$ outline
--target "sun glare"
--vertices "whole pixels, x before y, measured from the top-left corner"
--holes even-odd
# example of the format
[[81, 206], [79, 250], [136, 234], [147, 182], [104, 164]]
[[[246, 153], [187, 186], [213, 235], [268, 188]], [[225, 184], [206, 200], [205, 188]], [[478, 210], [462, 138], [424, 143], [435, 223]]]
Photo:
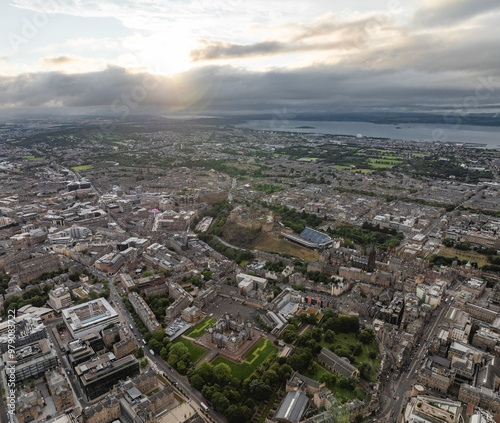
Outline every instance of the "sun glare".
[[142, 44], [142, 48], [138, 52], [141, 63], [147, 66], [150, 72], [160, 74], [173, 74], [187, 70], [191, 66], [189, 54], [193, 46], [192, 38], [185, 33], [176, 34], [168, 33], [146, 38]]

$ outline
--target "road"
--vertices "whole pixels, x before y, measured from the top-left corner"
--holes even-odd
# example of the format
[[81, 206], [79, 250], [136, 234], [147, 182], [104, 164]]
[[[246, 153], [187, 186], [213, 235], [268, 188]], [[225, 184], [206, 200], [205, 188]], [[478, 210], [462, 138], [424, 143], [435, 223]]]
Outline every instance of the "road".
[[[401, 421], [401, 415], [410, 396], [411, 389], [418, 377], [418, 370], [422, 364], [422, 360], [426, 355], [428, 347], [428, 341], [433, 338], [444, 315], [450, 307], [451, 301], [434, 310], [436, 314], [431, 317], [432, 324], [426, 326], [426, 328], [423, 333], [424, 337], [424, 342], [418, 347], [414, 348], [414, 352], [407, 367], [407, 371], [402, 371], [395, 380], [392, 373], [390, 376], [389, 381], [386, 386], [386, 395], [382, 396], [381, 405], [381, 410], [378, 416], [379, 421], [388, 422]], [[391, 357], [389, 353], [387, 356]]]
[[[153, 363], [159, 371], [167, 375], [169, 379], [173, 380], [176, 387], [181, 389], [185, 396], [192, 400], [196, 406], [197, 410], [201, 411], [200, 403], [205, 401], [201, 393], [191, 387], [186, 377], [181, 375], [173, 369], [159, 356], [151, 354], [149, 348], [144, 346], [145, 355], [149, 361]], [[110, 299], [114, 301], [119, 306], [120, 313], [123, 317], [125, 322], [135, 328], [132, 331], [137, 340], [138, 345], [143, 345], [142, 340], [142, 336], [135, 326], [133, 318], [124, 305], [111, 280], [110, 282]], [[212, 420], [218, 423], [227, 423], [227, 419], [221, 414], [210, 408], [206, 414], [208, 414]], [[107, 276], [102, 274], [103, 279]]]

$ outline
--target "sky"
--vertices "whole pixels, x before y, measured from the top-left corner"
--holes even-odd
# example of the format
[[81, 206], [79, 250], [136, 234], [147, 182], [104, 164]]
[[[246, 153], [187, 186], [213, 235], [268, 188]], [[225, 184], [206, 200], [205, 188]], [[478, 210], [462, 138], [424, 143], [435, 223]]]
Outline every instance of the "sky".
[[436, 111], [451, 110], [457, 113], [498, 112], [500, 108], [500, 1], [496, 0], [216, 0], [1, 0], [0, 5], [0, 112], [32, 108], [62, 110], [102, 110], [121, 116], [144, 107], [152, 107], [162, 112], [263, 112], [283, 108], [297, 112], [320, 111], [340, 112], [371, 111]]

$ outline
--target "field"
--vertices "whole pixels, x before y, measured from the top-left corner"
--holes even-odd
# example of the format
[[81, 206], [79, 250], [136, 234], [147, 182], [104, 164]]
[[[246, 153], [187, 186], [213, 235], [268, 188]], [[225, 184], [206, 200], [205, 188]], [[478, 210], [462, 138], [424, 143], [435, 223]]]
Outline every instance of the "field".
[[24, 159], [36, 161], [37, 160], [42, 160], [45, 158], [43, 157], [37, 157], [33, 155], [26, 155], [28, 156], [23, 156]]
[[479, 267], [488, 264], [487, 257], [473, 251], [464, 251], [456, 249], [450, 248], [442, 248], [437, 254], [450, 258], [454, 258], [455, 256], [460, 260], [464, 260], [477, 263]]
[[291, 243], [283, 239], [276, 239], [265, 234], [261, 233], [252, 244], [250, 248], [254, 248], [262, 251], [279, 253], [284, 254], [288, 254], [295, 257], [301, 258], [308, 261], [317, 261], [319, 256], [317, 252], [307, 249]]
[[373, 167], [380, 168], [389, 168], [399, 164], [403, 162], [400, 160], [388, 159], [384, 158], [371, 158], [368, 160], [368, 164]]
[[205, 333], [205, 329], [210, 325], [216, 322], [216, 320], [212, 318], [205, 318], [203, 321], [197, 324], [187, 331], [184, 335], [191, 338], [199, 338]]
[[205, 355], [207, 351], [205, 349], [195, 345], [189, 340], [184, 338], [180, 338], [173, 343], [176, 343], [180, 342], [182, 343], [187, 347], [190, 353], [191, 357], [191, 363], [195, 363]]
[[88, 170], [93, 168], [93, 165], [82, 165], [80, 166], [76, 166], [71, 168], [71, 170], [76, 171], [81, 171]]
[[232, 376], [237, 378], [243, 381], [255, 372], [255, 371], [275, 350], [275, 348], [268, 339], [261, 339], [248, 353], [245, 357], [244, 363], [238, 364], [219, 356], [213, 362], [214, 366], [220, 363], [225, 363], [231, 368]]

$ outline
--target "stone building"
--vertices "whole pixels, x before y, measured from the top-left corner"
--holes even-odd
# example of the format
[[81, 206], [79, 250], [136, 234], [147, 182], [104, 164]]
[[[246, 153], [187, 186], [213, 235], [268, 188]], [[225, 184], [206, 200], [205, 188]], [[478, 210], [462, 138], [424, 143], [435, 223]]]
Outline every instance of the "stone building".
[[59, 371], [53, 370], [51, 372], [47, 372], [45, 376], [46, 376], [47, 383], [51, 396], [53, 399], [57, 410], [61, 412], [70, 408], [74, 406], [74, 399], [72, 390], [67, 379]]
[[36, 390], [30, 390], [30, 388], [26, 388], [26, 390], [20, 390], [17, 398], [16, 411], [16, 416], [19, 423], [23, 423], [27, 421], [37, 420], [42, 413], [42, 409], [45, 404], [45, 402], [40, 391]]
[[243, 323], [240, 315], [238, 314], [235, 320], [231, 319], [231, 315], [227, 312], [223, 317], [207, 330], [208, 340], [219, 348], [225, 348], [232, 352], [236, 352], [244, 343], [249, 338], [253, 337], [254, 329], [253, 324], [249, 322]]
[[85, 408], [82, 413], [84, 423], [109, 423], [117, 419], [121, 416], [121, 412], [120, 403], [115, 394], [109, 394], [106, 398], [95, 405]]

